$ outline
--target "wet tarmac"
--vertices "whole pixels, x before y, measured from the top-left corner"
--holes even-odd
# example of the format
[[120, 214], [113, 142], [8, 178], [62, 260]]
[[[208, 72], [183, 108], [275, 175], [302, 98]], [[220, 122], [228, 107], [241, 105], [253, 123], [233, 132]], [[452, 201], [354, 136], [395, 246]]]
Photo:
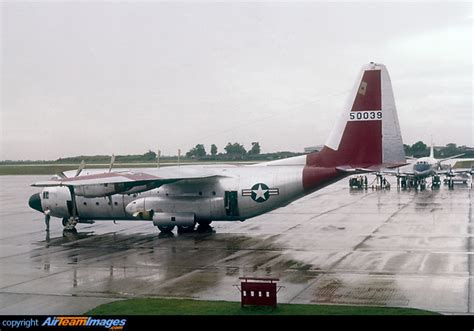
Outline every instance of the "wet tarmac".
[[445, 313], [466, 314], [473, 313], [474, 307], [472, 276], [473, 233], [471, 191], [467, 186], [456, 186], [453, 191], [444, 186], [438, 191], [398, 191], [392, 187], [391, 191], [350, 191], [346, 179], [275, 211], [244, 222], [214, 222], [211, 231], [164, 236], [149, 222], [97, 222], [93, 224], [78, 224], [78, 234], [64, 233], [59, 219], [51, 219], [51, 232], [47, 235], [42, 215], [28, 207], [28, 197], [39, 190], [28, 185], [47, 176], [0, 176], [0, 314], [80, 314], [100, 304], [123, 298], [142, 297], [173, 297], [217, 300], [240, 301], [240, 294], [236, 287], [241, 276], [280, 277], [278, 301], [284, 303], [354, 304], [420, 308]]

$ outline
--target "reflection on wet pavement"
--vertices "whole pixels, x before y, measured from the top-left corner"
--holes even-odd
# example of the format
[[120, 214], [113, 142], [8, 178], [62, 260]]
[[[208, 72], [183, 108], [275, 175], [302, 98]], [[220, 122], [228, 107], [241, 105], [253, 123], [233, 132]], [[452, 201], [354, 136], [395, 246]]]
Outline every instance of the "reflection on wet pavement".
[[159, 296], [238, 301], [240, 296], [235, 286], [241, 276], [268, 276], [280, 278], [279, 302], [302, 303], [335, 303], [411, 307], [445, 312], [471, 313], [472, 232], [471, 191], [461, 185], [452, 192], [442, 187], [440, 191], [409, 192], [385, 191], [349, 191], [344, 180], [273, 212], [244, 222], [214, 222], [212, 227], [186, 234], [161, 234], [148, 222], [97, 222], [93, 225], [79, 224], [77, 233], [63, 232], [59, 219], [51, 219], [51, 233], [45, 233], [42, 216], [27, 207], [28, 196], [37, 191], [27, 185], [38, 180], [38, 176], [4, 176], [2, 180], [1, 207], [0, 257], [2, 264], [0, 272], [0, 314], [70, 314], [81, 313], [99, 304], [123, 298]]

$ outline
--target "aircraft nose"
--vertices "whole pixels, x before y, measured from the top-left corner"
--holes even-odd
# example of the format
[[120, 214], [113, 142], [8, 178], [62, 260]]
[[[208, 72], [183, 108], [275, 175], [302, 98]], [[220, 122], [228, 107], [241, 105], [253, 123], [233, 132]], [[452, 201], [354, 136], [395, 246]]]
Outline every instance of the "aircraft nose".
[[39, 193], [34, 193], [29, 199], [29, 204], [30, 208], [34, 209], [40, 212], [43, 212], [40, 195]]

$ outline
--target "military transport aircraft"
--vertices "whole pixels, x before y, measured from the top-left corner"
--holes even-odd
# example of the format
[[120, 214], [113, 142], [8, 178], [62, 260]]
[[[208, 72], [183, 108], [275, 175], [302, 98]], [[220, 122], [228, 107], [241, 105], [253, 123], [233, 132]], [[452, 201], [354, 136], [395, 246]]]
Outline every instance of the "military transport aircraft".
[[170, 232], [178, 225], [178, 232], [192, 231], [197, 223], [201, 226], [207, 226], [213, 221], [243, 221], [283, 206], [354, 173], [378, 171], [383, 168], [391, 168], [406, 164], [402, 140], [390, 78], [384, 65], [372, 62], [362, 67], [346, 105], [322, 150], [318, 152], [296, 157], [250, 165], [199, 165], [128, 170], [80, 169], [76, 172], [66, 172], [49, 180], [31, 184], [44, 190], [29, 197], [30, 207], [44, 214], [48, 230], [50, 216], [62, 218], [66, 230], [73, 230], [77, 223], [89, 223], [100, 220], [149, 220], [162, 231]]

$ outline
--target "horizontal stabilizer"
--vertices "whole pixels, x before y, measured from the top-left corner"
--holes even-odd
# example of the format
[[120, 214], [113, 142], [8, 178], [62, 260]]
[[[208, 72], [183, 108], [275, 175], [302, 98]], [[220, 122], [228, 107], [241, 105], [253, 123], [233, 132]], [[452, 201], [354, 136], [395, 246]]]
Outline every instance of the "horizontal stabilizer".
[[340, 167], [336, 167], [336, 170], [346, 173], [369, 173], [377, 171], [376, 169], [364, 168], [353, 168], [349, 166], [344, 166]]

